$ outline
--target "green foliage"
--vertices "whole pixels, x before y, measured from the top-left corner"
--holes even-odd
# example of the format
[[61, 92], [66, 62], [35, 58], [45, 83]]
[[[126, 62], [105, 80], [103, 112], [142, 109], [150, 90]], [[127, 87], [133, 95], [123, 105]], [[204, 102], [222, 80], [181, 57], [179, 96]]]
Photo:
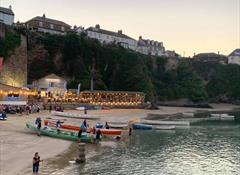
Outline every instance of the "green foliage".
[[[204, 63], [195, 63], [187, 61], [181, 61], [176, 69], [170, 70], [165, 69], [168, 59], [163, 57], [155, 57], [141, 54], [128, 50], [116, 45], [102, 45], [96, 40], [90, 39], [85, 35], [80, 36], [74, 33], [69, 33], [65, 36], [57, 35], [42, 34], [38, 36], [30, 36], [29, 40], [36, 44], [43, 45], [47, 52], [45, 59], [36, 59], [29, 67], [29, 71], [36, 79], [49, 73], [56, 73], [70, 78], [69, 88], [77, 88], [78, 83], [81, 83], [81, 90], [89, 90], [92, 77], [94, 80], [94, 89], [102, 90], [137, 91], [141, 91], [146, 93], [147, 100], [153, 101], [157, 98], [159, 100], [173, 100], [181, 98], [188, 98], [195, 102], [207, 101], [208, 97], [215, 98], [223, 94], [229, 98], [234, 99], [239, 99], [239, 88], [240, 70], [239, 66], [230, 66], [211, 65]], [[56, 61], [55, 56], [61, 54], [61, 59]], [[56, 66], [60, 61], [61, 65]]]
[[233, 65], [229, 64], [231, 65], [219, 65], [215, 71], [215, 73], [210, 81], [207, 86], [207, 90], [210, 97], [213, 98], [214, 98], [220, 101], [229, 102], [233, 101], [240, 100], [240, 66], [238, 65]]
[[4, 39], [2, 38], [0, 38], [0, 56], [4, 57], [4, 59], [7, 59], [15, 49], [16, 47], [20, 45], [21, 41], [20, 35], [13, 32], [9, 32], [11, 31], [7, 32]]

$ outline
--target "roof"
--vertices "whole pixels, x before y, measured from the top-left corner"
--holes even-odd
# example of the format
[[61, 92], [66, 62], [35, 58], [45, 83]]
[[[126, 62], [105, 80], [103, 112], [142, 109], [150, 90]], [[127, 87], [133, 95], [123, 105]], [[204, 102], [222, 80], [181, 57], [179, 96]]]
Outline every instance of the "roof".
[[35, 81], [38, 81], [44, 79], [60, 79], [65, 81], [62, 77], [55, 75], [57, 74], [51, 73], [53, 74], [50, 74], [41, 78]]
[[106, 91], [98, 90], [95, 90], [91, 91], [83, 91], [80, 93], [123, 93], [134, 94], [138, 93], [139, 94], [145, 94], [143, 92], [129, 91]]
[[206, 57], [219, 57], [219, 55], [215, 53], [211, 52], [213, 53], [200, 53], [194, 56], [195, 57], [199, 58]]
[[63, 78], [58, 76], [55, 74], [50, 74], [46, 76], [41, 78], [42, 79], [63, 79]]
[[113, 36], [127, 39], [136, 40], [124, 34], [117, 32], [110, 31], [102, 29], [97, 29], [94, 27], [90, 27], [85, 31], [92, 31], [93, 32], [100, 33]]
[[235, 49], [229, 56], [240, 56], [240, 47], [239, 49]]
[[11, 10], [13, 9], [8, 8], [0, 7], [0, 12], [5, 13], [3, 14], [14, 15], [13, 11]]
[[27, 23], [34, 20], [43, 22], [47, 22], [52, 24], [64, 26], [71, 27], [71, 26], [61, 21], [57, 20], [44, 17], [36, 16], [38, 17], [35, 17], [31, 19], [26, 22]]

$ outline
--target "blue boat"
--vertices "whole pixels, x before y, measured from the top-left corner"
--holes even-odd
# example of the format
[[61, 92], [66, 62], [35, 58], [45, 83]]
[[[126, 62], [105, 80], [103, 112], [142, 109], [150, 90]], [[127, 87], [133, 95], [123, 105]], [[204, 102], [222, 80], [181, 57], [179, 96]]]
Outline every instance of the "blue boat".
[[95, 127], [99, 129], [102, 129], [103, 128], [103, 124], [97, 123]]
[[6, 114], [1, 113], [0, 116], [0, 120], [7, 120], [7, 118]]
[[151, 125], [142, 124], [136, 123], [138, 124], [133, 124], [133, 129], [146, 130], [152, 130], [153, 128], [153, 126]]

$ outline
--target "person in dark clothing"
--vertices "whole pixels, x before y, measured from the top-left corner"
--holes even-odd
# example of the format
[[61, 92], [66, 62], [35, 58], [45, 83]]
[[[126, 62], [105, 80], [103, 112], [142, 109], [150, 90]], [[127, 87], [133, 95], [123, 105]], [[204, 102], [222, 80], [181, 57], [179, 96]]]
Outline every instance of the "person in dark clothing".
[[83, 124], [86, 128], [87, 126], [86, 118], [83, 122]]
[[101, 141], [101, 130], [99, 128], [96, 132], [96, 141]]
[[38, 136], [40, 136], [40, 132], [41, 126], [42, 125], [41, 122], [41, 118], [39, 116], [37, 124], [38, 132]]
[[105, 128], [107, 129], [111, 129], [110, 128], [107, 122], [105, 124]]
[[49, 111], [51, 114], [52, 109], [52, 105], [50, 105], [49, 107]]
[[78, 133], [79, 142], [81, 142], [82, 130], [80, 129]]
[[39, 163], [43, 161], [41, 160], [39, 154], [38, 156], [38, 152], [36, 152], [33, 158], [33, 175], [38, 175], [39, 167]]
[[133, 135], [132, 134], [132, 127], [129, 127], [129, 136]]

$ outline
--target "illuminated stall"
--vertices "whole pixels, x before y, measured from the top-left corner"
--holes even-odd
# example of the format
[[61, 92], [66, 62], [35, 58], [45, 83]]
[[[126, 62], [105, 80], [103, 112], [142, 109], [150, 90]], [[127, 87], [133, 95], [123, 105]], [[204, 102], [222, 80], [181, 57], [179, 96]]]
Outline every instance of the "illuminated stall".
[[37, 92], [33, 91], [31, 91], [27, 90], [27, 89], [10, 86], [8, 85], [0, 84], [0, 104], [11, 105], [26, 105], [29, 99], [31, 99], [37, 96]]
[[145, 98], [145, 94], [141, 92], [120, 91], [119, 91], [84, 91], [80, 93], [80, 99], [85, 103], [102, 106], [120, 106], [131, 107], [143, 105], [144, 103]]

